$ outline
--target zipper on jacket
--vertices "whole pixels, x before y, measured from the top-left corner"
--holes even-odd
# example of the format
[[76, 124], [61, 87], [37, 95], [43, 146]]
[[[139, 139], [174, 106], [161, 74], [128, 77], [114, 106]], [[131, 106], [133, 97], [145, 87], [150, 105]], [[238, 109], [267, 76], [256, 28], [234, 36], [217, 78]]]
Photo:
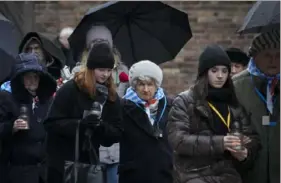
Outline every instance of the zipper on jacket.
[[208, 166], [202, 166], [204, 167], [190, 169], [186, 171], [187, 173], [192, 172], [194, 172], [202, 170], [209, 168], [211, 168], [211, 165], [206, 165]]

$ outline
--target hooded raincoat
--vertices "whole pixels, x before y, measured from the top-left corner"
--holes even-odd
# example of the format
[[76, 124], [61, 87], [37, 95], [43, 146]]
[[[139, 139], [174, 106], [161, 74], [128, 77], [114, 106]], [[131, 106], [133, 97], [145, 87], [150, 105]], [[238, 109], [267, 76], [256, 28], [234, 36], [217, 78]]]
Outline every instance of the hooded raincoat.
[[[46, 133], [42, 122], [45, 117], [52, 99], [52, 96], [56, 89], [56, 82], [53, 78], [42, 66], [38, 64], [37, 56], [33, 54], [27, 54], [23, 53], [18, 56], [11, 81], [11, 86], [12, 92], [10, 93], [3, 91], [2, 97], [0, 101], [6, 101], [0, 104], [0, 108], [3, 109], [0, 115], [2, 120], [0, 122], [3, 130], [1, 134], [3, 137], [2, 150], [6, 165], [9, 166], [9, 171], [7, 175], [11, 183], [37, 183], [41, 180], [44, 180], [44, 176], [45, 146]], [[29, 72], [34, 72], [38, 74], [40, 78], [39, 85], [35, 96], [33, 96], [25, 89], [22, 78], [24, 74]], [[29, 130], [20, 130], [16, 132], [12, 130], [14, 121], [18, 119], [20, 107], [23, 104], [27, 106], [29, 119], [28, 122], [29, 126]]]

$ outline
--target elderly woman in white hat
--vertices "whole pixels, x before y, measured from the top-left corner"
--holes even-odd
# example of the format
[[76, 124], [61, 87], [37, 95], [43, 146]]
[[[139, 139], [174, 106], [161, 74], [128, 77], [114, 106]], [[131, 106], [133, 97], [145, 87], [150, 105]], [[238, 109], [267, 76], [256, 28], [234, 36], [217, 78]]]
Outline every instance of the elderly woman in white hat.
[[168, 143], [165, 130], [166, 126], [167, 118], [170, 107], [172, 101], [167, 98], [161, 86], [163, 76], [161, 68], [152, 62], [147, 60], [133, 64], [129, 71], [129, 80], [130, 86], [127, 90], [125, 95], [122, 100], [123, 124], [124, 132], [120, 144], [120, 155], [119, 178], [119, 183], [125, 183], [129, 182], [140, 183], [154, 183], [158, 182], [165, 183], [172, 183], [172, 153]]

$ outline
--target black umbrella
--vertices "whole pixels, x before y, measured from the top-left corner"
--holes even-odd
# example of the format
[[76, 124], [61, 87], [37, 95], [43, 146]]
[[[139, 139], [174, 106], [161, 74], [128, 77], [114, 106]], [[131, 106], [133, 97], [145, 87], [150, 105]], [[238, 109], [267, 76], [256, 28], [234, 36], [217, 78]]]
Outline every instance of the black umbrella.
[[238, 33], [257, 33], [264, 32], [268, 31], [272, 29], [280, 29], [280, 1], [257, 1], [249, 11], [247, 15], [244, 20], [244, 22], [240, 29], [239, 28]]
[[0, 66], [1, 64], [0, 69], [0, 83], [4, 82], [8, 80], [12, 71], [13, 65], [14, 67], [15, 59], [12, 55], [9, 54], [4, 50], [0, 48]]
[[20, 35], [18, 31], [12, 22], [10, 21], [0, 13], [0, 49], [2, 49], [7, 53], [15, 57], [16, 57], [17, 53], [18, 46], [20, 39]]
[[148, 59], [158, 64], [168, 61], [173, 60], [185, 44], [192, 36], [192, 34], [187, 14], [169, 6], [161, 2], [145, 1], [121, 1], [119, 2], [109, 2], [91, 9], [85, 15], [70, 37], [69, 41], [74, 53], [74, 59], [77, 61], [85, 45], [85, 36], [88, 30], [95, 24], [102, 24], [108, 27], [112, 33], [114, 43], [121, 53], [123, 62], [130, 66], [137, 61], [141, 60]]

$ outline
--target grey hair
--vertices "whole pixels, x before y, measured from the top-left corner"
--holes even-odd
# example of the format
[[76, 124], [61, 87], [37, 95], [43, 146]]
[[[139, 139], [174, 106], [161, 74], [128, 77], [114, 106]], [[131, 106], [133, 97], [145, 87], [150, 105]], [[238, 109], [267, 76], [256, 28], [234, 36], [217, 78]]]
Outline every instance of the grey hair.
[[64, 28], [60, 31], [59, 36], [60, 37], [67, 35], [67, 36], [72, 34], [74, 30], [74, 28], [70, 27], [66, 27]]
[[138, 82], [139, 81], [151, 81], [151, 79], [154, 83], [156, 87], [156, 80], [154, 78], [147, 76], [140, 76], [136, 78], [132, 81], [131, 87], [135, 89]]

